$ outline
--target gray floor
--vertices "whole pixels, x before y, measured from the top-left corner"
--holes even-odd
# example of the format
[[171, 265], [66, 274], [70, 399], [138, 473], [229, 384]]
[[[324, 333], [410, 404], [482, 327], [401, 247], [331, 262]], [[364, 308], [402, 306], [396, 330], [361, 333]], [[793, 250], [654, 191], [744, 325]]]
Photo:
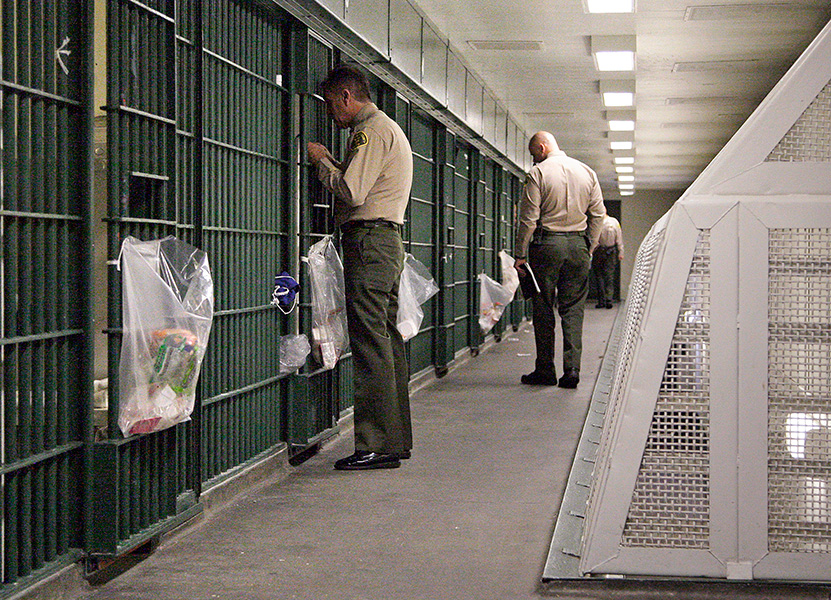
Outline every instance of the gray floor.
[[[151, 555], [119, 576], [80, 595], [86, 600], [154, 599], [163, 600], [239, 599], [364, 600], [526, 600], [544, 597], [639, 598], [645, 595], [604, 584], [594, 589], [553, 589], [540, 582], [560, 501], [616, 310], [588, 309], [585, 326], [582, 382], [577, 390], [522, 386], [518, 377], [533, 368], [533, 330], [529, 325], [412, 396], [415, 440], [414, 456], [399, 469], [364, 472], [340, 472], [332, 470], [333, 461], [352, 452], [351, 432], [346, 432], [280, 480], [267, 481], [168, 539]], [[676, 589], [662, 589], [658, 597], [678, 597]]]

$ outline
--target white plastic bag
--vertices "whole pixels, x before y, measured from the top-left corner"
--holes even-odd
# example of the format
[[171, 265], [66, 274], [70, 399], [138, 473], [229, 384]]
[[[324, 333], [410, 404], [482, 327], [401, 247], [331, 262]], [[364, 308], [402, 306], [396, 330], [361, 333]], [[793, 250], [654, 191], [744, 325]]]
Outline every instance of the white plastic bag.
[[307, 357], [311, 350], [310, 342], [305, 334], [282, 336], [280, 342], [279, 356], [280, 366], [280, 373], [285, 374], [293, 372], [304, 366]]
[[511, 294], [512, 300], [516, 291], [520, 284], [518, 273], [514, 266], [515, 259], [504, 250], [499, 252], [499, 257], [501, 262], [502, 278], [502, 284]]
[[346, 313], [345, 288], [342, 263], [332, 240], [332, 236], [326, 236], [309, 249], [308, 261], [312, 294], [312, 350], [317, 361], [326, 369], [332, 369], [349, 345]]
[[511, 302], [513, 295], [508, 289], [482, 272], [478, 277], [480, 281], [480, 302], [479, 323], [483, 334], [488, 333], [498, 321], [501, 317], [507, 305]]
[[189, 419], [194, 407], [196, 385], [212, 324], [213, 314], [213, 283], [206, 253], [173, 237], [145, 242], [128, 236], [122, 243], [119, 265], [122, 272], [122, 298], [123, 334], [119, 370], [119, 426], [125, 437], [133, 434], [159, 431]]
[[405, 341], [414, 337], [419, 331], [424, 315], [421, 305], [438, 292], [439, 288], [426, 266], [410, 254], [405, 253], [404, 267], [400, 279], [398, 300], [399, 304], [396, 326]]

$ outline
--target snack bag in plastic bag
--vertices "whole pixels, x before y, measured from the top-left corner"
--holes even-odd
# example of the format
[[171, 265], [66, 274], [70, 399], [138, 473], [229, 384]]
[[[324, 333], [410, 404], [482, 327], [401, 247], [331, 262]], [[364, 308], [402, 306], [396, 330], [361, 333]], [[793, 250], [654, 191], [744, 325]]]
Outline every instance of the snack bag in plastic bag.
[[211, 329], [213, 316], [213, 283], [206, 253], [173, 237], [145, 242], [128, 236], [122, 243], [119, 265], [122, 273], [122, 304], [123, 332], [119, 372], [119, 426], [125, 437], [134, 434], [158, 431], [189, 419], [194, 407], [196, 384]]
[[480, 281], [480, 303], [479, 324], [484, 335], [491, 330], [501, 317], [507, 305], [511, 302], [513, 295], [508, 289], [482, 272], [478, 277]]
[[406, 253], [399, 286], [397, 322], [396, 326], [405, 342], [414, 337], [419, 331], [424, 315], [421, 305], [440, 290], [434, 279], [425, 265], [416, 259], [413, 255]]
[[326, 369], [332, 369], [349, 345], [346, 314], [345, 288], [342, 263], [332, 240], [332, 236], [326, 236], [309, 248], [308, 262], [312, 292], [312, 350], [317, 361]]

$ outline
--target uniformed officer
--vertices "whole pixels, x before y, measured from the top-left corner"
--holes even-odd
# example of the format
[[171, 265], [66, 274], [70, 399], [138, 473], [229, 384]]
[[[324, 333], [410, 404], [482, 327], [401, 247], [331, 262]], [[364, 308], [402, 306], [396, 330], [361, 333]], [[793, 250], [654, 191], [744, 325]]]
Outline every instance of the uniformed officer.
[[[597, 177], [592, 169], [560, 150], [553, 135], [542, 130], [531, 137], [529, 149], [535, 163], [527, 176], [523, 195], [518, 206], [518, 220], [515, 247], [515, 265], [521, 277], [525, 275], [523, 265], [529, 263], [541, 291], [533, 296], [533, 319], [536, 348], [535, 371], [521, 377], [521, 383], [536, 385], [558, 385], [564, 388], [574, 388], [578, 385], [582, 348], [582, 331], [585, 299], [588, 293], [588, 277], [590, 266], [590, 246], [596, 243], [606, 211]], [[558, 382], [554, 365], [555, 301], [563, 329], [563, 375]]]
[[604, 220], [596, 247], [592, 249], [592, 274], [595, 282], [598, 295], [598, 301], [595, 308], [612, 308], [614, 297], [614, 276], [619, 263], [624, 257], [624, 247], [621, 228], [619, 221], [613, 217], [607, 214]]
[[361, 71], [350, 66], [339, 66], [332, 70], [320, 87], [330, 115], [339, 127], [351, 129], [347, 154], [342, 163], [337, 162], [322, 144], [308, 143], [307, 154], [324, 186], [335, 193], [335, 224], [341, 231], [348, 327], [354, 367], [354, 421], [355, 453], [334, 463], [341, 470], [389, 468], [399, 467], [401, 458], [409, 458], [412, 442], [408, 385], [409, 375], [403, 340], [396, 326], [399, 282], [403, 267], [404, 251], [400, 231], [410, 196], [413, 166], [411, 147], [401, 128], [371, 101], [367, 79]]

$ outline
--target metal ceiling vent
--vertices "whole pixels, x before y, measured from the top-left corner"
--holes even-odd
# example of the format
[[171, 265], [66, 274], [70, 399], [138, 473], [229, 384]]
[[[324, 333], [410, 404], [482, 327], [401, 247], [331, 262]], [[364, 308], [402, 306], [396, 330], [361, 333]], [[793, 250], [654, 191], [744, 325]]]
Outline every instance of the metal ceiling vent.
[[533, 52], [542, 51], [544, 48], [543, 42], [539, 41], [525, 40], [468, 40], [467, 43], [472, 49], [483, 51], [514, 51]]
[[796, 8], [792, 3], [776, 2], [775, 3], [751, 4], [711, 5], [688, 6], [685, 12], [684, 21], [737, 20], [747, 19], [760, 20], [777, 20], [783, 18], [787, 12]]
[[[831, 111], [831, 29], [828, 25], [676, 204], [650, 231], [639, 250], [619, 342], [614, 350], [607, 403], [593, 461], [578, 455], [572, 473], [584, 462], [594, 464], [584, 510], [574, 505], [570, 479], [563, 504], [569, 515], [584, 515], [578, 551], [578, 576], [708, 577], [729, 580], [831, 581], [831, 367]], [[587, 488], [585, 475], [574, 486]]]

